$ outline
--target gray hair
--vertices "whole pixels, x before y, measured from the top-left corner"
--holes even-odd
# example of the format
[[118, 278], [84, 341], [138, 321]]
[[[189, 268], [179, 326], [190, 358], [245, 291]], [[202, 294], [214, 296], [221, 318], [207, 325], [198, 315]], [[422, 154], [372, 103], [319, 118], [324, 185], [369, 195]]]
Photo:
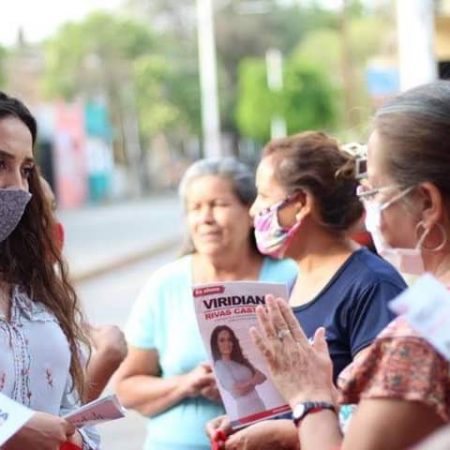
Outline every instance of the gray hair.
[[196, 179], [207, 175], [218, 176], [230, 180], [234, 191], [239, 200], [245, 205], [250, 206], [254, 201], [256, 197], [256, 189], [254, 176], [250, 168], [235, 158], [231, 157], [226, 157], [222, 158], [208, 158], [199, 160], [192, 164], [186, 171], [181, 180], [179, 187], [179, 195], [184, 204], [187, 199], [189, 184]]
[[450, 82], [441, 80], [409, 90], [395, 97], [378, 110], [374, 120], [374, 128], [379, 134], [386, 150], [384, 156], [388, 173], [401, 185], [408, 187], [427, 181], [434, 183], [446, 198], [450, 198]]

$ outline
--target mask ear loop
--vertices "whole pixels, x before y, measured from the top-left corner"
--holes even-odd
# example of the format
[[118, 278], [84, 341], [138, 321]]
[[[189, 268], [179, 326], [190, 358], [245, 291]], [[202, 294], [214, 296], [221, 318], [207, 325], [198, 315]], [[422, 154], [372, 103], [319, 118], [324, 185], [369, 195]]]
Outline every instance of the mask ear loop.
[[[291, 194], [289, 194], [277, 211], [277, 220], [279, 225], [279, 218], [278, 214], [280, 209], [292, 202], [293, 202], [301, 195], [306, 195], [306, 193], [301, 189], [297, 190]], [[296, 218], [296, 223], [292, 226], [300, 226], [296, 224], [300, 221], [298, 222]], [[300, 211], [296, 211], [296, 215], [298, 212]]]
[[382, 211], [390, 207], [390, 206], [398, 201], [407, 195], [413, 190], [415, 186], [411, 186], [407, 188], [400, 192], [392, 198], [385, 203], [380, 205], [381, 207], [381, 211]]
[[417, 246], [419, 249], [429, 252], [438, 252], [444, 248], [448, 241], [448, 236], [446, 231], [444, 227], [439, 223], [433, 224], [436, 225], [441, 234], [442, 239], [441, 243], [434, 247], [430, 248], [424, 246], [425, 240], [431, 231], [432, 228], [426, 229], [422, 220], [416, 225], [416, 236], [418, 236], [418, 231], [420, 227], [424, 228], [424, 232], [420, 238], [418, 239]]
[[272, 205], [265, 210], [265, 212], [272, 212], [275, 218], [277, 226], [282, 229], [284, 230], [285, 227], [282, 227], [280, 223], [279, 214], [280, 210], [284, 208], [286, 206], [294, 199], [296, 194], [291, 194], [279, 202]]

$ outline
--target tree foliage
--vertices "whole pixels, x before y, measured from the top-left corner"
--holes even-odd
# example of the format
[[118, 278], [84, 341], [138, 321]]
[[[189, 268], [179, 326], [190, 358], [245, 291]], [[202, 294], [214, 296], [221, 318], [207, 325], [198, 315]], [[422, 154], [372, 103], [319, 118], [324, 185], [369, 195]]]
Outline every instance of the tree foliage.
[[284, 69], [284, 85], [282, 90], [278, 92], [270, 91], [267, 86], [267, 78], [265, 62], [261, 59], [244, 60], [240, 66], [239, 75], [239, 99], [236, 114], [237, 122], [241, 133], [245, 136], [264, 142], [270, 138], [270, 126], [272, 118], [276, 115], [283, 117], [286, 122], [287, 132], [291, 134], [310, 129], [329, 129], [336, 123], [336, 97], [332, 86], [321, 69], [301, 59], [291, 58], [286, 61]]
[[106, 88], [115, 92], [128, 69], [131, 61], [151, 51], [154, 45], [154, 39], [148, 28], [135, 21], [102, 12], [93, 14], [83, 21], [76, 23], [68, 23], [61, 27], [54, 37], [47, 42], [45, 46], [47, 64], [46, 69], [45, 85], [47, 93], [51, 96], [62, 96], [69, 99], [81, 91], [91, 91], [94, 87], [98, 89], [99, 81], [106, 84]]
[[238, 80], [239, 66], [244, 59], [251, 58], [263, 58], [267, 50], [271, 48], [277, 48], [285, 55], [289, 55], [301, 41], [316, 27], [336, 26], [336, 15], [319, 7], [301, 8], [293, 2], [289, 5], [285, 5], [276, 0], [265, 0], [265, 11], [260, 14], [254, 14], [244, 8], [246, 4], [252, 4], [247, 0], [233, 0], [226, 3], [224, 7], [216, 9], [215, 20], [218, 63], [221, 70], [220, 75], [220, 100], [222, 107], [222, 122], [225, 130], [237, 133], [235, 114], [241, 91], [238, 87]]
[[[309, 33], [298, 45], [292, 54], [297, 58], [307, 61], [319, 68], [327, 77], [329, 81], [334, 87], [338, 102], [338, 120], [336, 124], [336, 131], [345, 139], [355, 139], [359, 132], [366, 129], [368, 119], [372, 111], [369, 95], [366, 87], [365, 72], [369, 59], [390, 45], [392, 38], [392, 24], [383, 17], [372, 15], [359, 15], [350, 18], [348, 26], [348, 40], [344, 42], [340, 28], [319, 28]], [[345, 104], [342, 99], [347, 89], [346, 85], [350, 85], [352, 102], [350, 106], [356, 125], [356, 129], [347, 129], [348, 125], [345, 120]], [[346, 45], [349, 57], [346, 68], [343, 61], [344, 45]], [[344, 77], [349, 78], [346, 84]]]
[[135, 64], [136, 89], [138, 93], [137, 100], [141, 122], [141, 129], [145, 136], [153, 136], [159, 133], [175, 134], [177, 129], [196, 134], [200, 132], [200, 97], [198, 85], [197, 73], [193, 73], [185, 68], [172, 65], [164, 58], [158, 55], [148, 56], [138, 58]]
[[267, 87], [266, 69], [264, 61], [260, 59], [244, 59], [240, 65], [239, 69], [238, 96], [239, 100], [237, 104], [236, 118], [239, 130], [243, 135], [249, 137], [262, 141], [266, 141], [270, 133], [270, 126], [272, 114], [272, 107], [274, 100]]
[[[137, 109], [141, 136], [145, 149], [154, 135], [165, 133], [175, 138], [178, 131], [196, 134], [200, 132], [200, 99], [196, 61], [192, 62], [188, 55], [182, 53], [186, 45], [149, 31], [149, 26], [140, 21], [104, 13], [95, 13], [82, 22], [65, 24], [45, 45], [47, 64], [46, 75], [44, 80], [47, 94], [51, 97], [62, 97], [69, 99], [81, 94], [85, 97], [103, 96], [107, 99], [112, 117], [117, 129], [121, 132], [123, 115], [129, 113], [131, 108]], [[132, 92], [131, 101], [129, 93], [130, 88]]]
[[[259, 15], [245, 9], [252, 0], [214, 0], [222, 130], [231, 133], [237, 140], [240, 135], [260, 140], [268, 140], [271, 116], [278, 113], [286, 118], [289, 133], [309, 128], [338, 129], [343, 126], [343, 58], [342, 19], [340, 11], [323, 9], [312, 1], [307, 8], [294, 1], [264, 0], [268, 10]], [[93, 14], [81, 22], [65, 24], [45, 45], [47, 66], [45, 84], [48, 95], [70, 98], [81, 93], [86, 96], [106, 95], [116, 122], [125, 108], [121, 93], [125, 85], [133, 87], [141, 134], [145, 144], [162, 132], [170, 142], [177, 144], [186, 136], [200, 136], [200, 101], [195, 14], [195, 2], [191, 0], [127, 0], [127, 11], [135, 14], [133, 19], [102, 13]], [[347, 14], [355, 105], [368, 109], [369, 101], [364, 85], [364, 70], [367, 59], [378, 52], [392, 24], [368, 10], [360, 0], [348, 0]], [[268, 91], [264, 56], [269, 48], [278, 48], [285, 55], [284, 90], [278, 94]]]

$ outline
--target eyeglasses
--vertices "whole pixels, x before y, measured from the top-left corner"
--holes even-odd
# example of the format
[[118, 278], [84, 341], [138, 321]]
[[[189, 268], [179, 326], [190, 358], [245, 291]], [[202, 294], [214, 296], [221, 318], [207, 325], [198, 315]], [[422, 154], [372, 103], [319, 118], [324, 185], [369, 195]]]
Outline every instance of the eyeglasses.
[[400, 187], [397, 185], [390, 185], [377, 188], [371, 188], [365, 185], [358, 185], [356, 192], [357, 197], [361, 200], [365, 202], [369, 202], [374, 200], [379, 193], [381, 192]]
[[[376, 197], [378, 193], [391, 189], [398, 189], [402, 188], [398, 185], [392, 185], [376, 188], [369, 189], [368, 187], [363, 185], [358, 185], [356, 193], [359, 199], [360, 199], [364, 202], [369, 202], [373, 201]], [[410, 186], [403, 189], [396, 195], [381, 205], [381, 209], [385, 209], [402, 198], [413, 190], [415, 186]]]

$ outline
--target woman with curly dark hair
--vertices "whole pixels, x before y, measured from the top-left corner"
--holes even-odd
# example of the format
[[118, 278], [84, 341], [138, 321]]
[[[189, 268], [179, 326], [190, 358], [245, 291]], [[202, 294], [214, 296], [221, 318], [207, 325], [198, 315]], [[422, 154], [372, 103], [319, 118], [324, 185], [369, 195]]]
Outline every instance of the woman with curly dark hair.
[[53, 238], [55, 223], [41, 186], [39, 171], [34, 161], [33, 150], [37, 134], [36, 121], [25, 105], [16, 99], [0, 92], [0, 202], [1, 206], [0, 259], [0, 391], [9, 397], [37, 411], [32, 420], [13, 438], [4, 446], [7, 450], [30, 448], [55, 450], [63, 442], [69, 441], [87, 449], [98, 448], [98, 439], [91, 431], [77, 430], [61, 417], [76, 406], [76, 399], [83, 399], [84, 376], [79, 347], [80, 343], [89, 344], [80, 324], [81, 314], [76, 294], [68, 281], [67, 272]]
[[214, 362], [214, 372], [219, 382], [230, 394], [235, 399], [237, 406], [237, 412], [239, 417], [244, 417], [254, 413], [266, 409], [255, 388], [257, 385], [261, 384], [266, 380], [266, 376], [252, 365], [244, 355], [241, 348], [239, 341], [232, 329], [225, 325], [215, 327], [211, 335], [210, 342], [211, 350]]

